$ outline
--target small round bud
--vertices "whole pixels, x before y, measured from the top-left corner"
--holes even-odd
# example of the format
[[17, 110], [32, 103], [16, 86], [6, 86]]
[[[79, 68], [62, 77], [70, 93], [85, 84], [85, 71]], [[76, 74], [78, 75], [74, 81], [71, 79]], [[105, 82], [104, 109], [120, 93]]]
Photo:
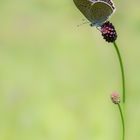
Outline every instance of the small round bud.
[[117, 38], [117, 34], [115, 28], [112, 23], [111, 23], [108, 21], [106, 22], [102, 25], [100, 30], [104, 39], [108, 42], [112, 42], [111, 43], [115, 41]]
[[111, 94], [111, 99], [114, 104], [119, 104], [120, 102], [120, 97], [118, 93], [115, 92]]

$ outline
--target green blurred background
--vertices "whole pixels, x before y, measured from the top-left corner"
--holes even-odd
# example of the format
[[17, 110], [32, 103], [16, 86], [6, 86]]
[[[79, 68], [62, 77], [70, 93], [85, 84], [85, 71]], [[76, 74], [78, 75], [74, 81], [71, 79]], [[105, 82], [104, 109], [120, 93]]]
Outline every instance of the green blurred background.
[[[117, 106], [113, 105], [110, 99], [110, 94], [114, 91], [121, 92], [121, 81], [119, 65], [116, 53], [113, 45], [105, 42], [102, 38], [99, 31], [95, 28], [91, 27], [87, 24], [77, 27], [77, 25], [83, 23], [84, 17], [75, 6], [72, 0], [0, 0], [0, 140], [119, 140], [121, 132], [120, 118]], [[116, 13], [112, 16], [111, 21], [115, 26], [118, 33], [118, 38], [117, 42], [119, 46], [122, 55], [126, 73], [127, 98], [126, 106], [127, 140], [136, 140], [140, 139], [140, 104], [139, 100], [140, 96], [140, 60], [140, 15], [139, 0], [132, 1], [128, 0], [114, 0], [115, 4], [117, 8]]]

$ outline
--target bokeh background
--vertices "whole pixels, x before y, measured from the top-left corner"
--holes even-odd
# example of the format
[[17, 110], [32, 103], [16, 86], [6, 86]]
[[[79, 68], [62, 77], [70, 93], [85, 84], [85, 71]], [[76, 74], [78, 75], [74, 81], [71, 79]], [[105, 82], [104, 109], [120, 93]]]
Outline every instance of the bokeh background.
[[[0, 140], [113, 140], [117, 140], [121, 139], [121, 127], [118, 109], [110, 100], [110, 94], [114, 91], [121, 92], [121, 81], [119, 65], [116, 53], [113, 45], [105, 42], [102, 38], [99, 31], [95, 28], [90, 27], [88, 23], [77, 28], [77, 25], [83, 23], [84, 17], [75, 6], [72, 0], [0, 0]], [[111, 20], [115, 26], [118, 33], [118, 37], [117, 42], [120, 49], [125, 67], [127, 92], [126, 113], [126, 124], [127, 140], [133, 140], [140, 139], [140, 98], [140, 50], [140, 0], [133, 1], [127, 0], [114, 0], [117, 9]]]

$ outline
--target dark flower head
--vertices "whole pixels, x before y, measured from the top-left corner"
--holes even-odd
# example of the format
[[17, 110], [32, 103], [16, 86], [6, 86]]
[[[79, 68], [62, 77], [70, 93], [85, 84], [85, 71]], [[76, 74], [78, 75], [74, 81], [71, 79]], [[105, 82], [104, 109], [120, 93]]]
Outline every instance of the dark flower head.
[[115, 41], [117, 38], [117, 34], [115, 28], [112, 23], [111, 23], [108, 21], [106, 22], [102, 25], [100, 30], [104, 39], [108, 42], [112, 42], [111, 43]]

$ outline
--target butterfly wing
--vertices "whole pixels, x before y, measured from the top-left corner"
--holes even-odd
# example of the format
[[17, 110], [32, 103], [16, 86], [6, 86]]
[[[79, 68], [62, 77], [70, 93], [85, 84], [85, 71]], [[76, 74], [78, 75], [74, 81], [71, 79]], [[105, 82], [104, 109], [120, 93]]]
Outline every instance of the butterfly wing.
[[95, 24], [100, 25], [104, 23], [111, 15], [114, 11], [112, 7], [108, 4], [105, 2], [96, 2], [91, 6], [90, 11], [91, 16], [90, 14], [90, 16], [92, 20], [92, 24], [94, 25]]
[[92, 22], [91, 13], [90, 12], [91, 10], [90, 9], [93, 3], [92, 1], [86, 0], [73, 0], [76, 6], [87, 19]]
[[91, 25], [100, 25], [104, 23], [114, 11], [115, 9], [113, 4], [111, 0], [73, 0], [78, 9], [82, 12], [85, 17], [93, 24]]

